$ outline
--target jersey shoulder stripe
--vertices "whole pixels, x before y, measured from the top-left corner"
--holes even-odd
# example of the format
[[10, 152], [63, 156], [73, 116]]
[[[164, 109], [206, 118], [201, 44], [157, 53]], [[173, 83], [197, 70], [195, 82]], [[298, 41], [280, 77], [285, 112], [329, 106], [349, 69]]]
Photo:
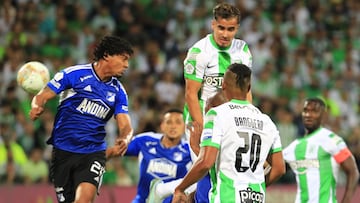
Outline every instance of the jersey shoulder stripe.
[[145, 132], [138, 134], [134, 137], [135, 139], [138, 138], [145, 137], [149, 137], [159, 139], [162, 137], [162, 134], [158, 133], [151, 132], [149, 131], [150, 132]]
[[90, 64], [80, 64], [82, 65], [77, 65], [68, 67], [63, 70], [66, 73], [70, 73], [74, 71], [82, 70], [86, 70], [87, 68], [87, 70], [92, 69], [92, 65]]

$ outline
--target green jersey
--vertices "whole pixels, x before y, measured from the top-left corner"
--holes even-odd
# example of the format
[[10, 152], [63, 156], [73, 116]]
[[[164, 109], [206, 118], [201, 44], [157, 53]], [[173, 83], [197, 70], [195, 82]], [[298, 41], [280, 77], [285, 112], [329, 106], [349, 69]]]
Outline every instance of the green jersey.
[[282, 148], [279, 133], [275, 125], [268, 115], [263, 113], [253, 105], [246, 101], [233, 100], [211, 109], [207, 113], [204, 121], [205, 123], [201, 138], [201, 146], [210, 146], [218, 148], [219, 152], [214, 167], [210, 172], [212, 184], [211, 203], [230, 202], [234, 203], [249, 202], [265, 203], [265, 191], [266, 193], [263, 165], [267, 158], [269, 153], [281, 152]]
[[[190, 48], [184, 61], [184, 78], [200, 82], [202, 86], [199, 97], [202, 108], [205, 101], [210, 97], [216, 94], [217, 90], [221, 88], [224, 74], [230, 64], [235, 63], [239, 63], [244, 64], [251, 68], [252, 66], [252, 56], [248, 46], [245, 41], [238, 39], [233, 39], [231, 45], [227, 47], [221, 47], [217, 45], [212, 34], [208, 34], [208, 35], [196, 43]], [[187, 116], [187, 120], [191, 120], [188, 115], [184, 115]], [[185, 107], [185, 113], [188, 111]]]
[[330, 203], [337, 202], [336, 197], [336, 182], [341, 162], [348, 158], [351, 154], [342, 138], [325, 128], [320, 128], [305, 137], [295, 140], [287, 147], [283, 151], [284, 158], [296, 175], [297, 187], [297, 193], [295, 202]]

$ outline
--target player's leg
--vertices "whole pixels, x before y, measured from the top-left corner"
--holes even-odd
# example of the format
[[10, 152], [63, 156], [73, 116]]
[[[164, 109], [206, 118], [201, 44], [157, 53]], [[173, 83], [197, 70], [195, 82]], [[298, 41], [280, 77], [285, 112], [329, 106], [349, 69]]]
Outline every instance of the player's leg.
[[74, 203], [85, 203], [94, 202], [95, 198], [95, 197], [97, 190], [96, 186], [91, 183], [83, 182], [79, 184], [76, 190], [75, 200]]
[[73, 161], [74, 163], [74, 158], [72, 153], [71, 153], [56, 149], [53, 149], [52, 156], [52, 158], [50, 168], [50, 179], [54, 185], [57, 199], [59, 203], [69, 203], [74, 201], [75, 195], [75, 186], [70, 174], [71, 174], [72, 166]]
[[74, 173], [75, 183], [77, 186], [76, 192], [75, 199], [74, 203], [83, 203], [94, 202], [97, 193], [102, 181], [102, 177], [105, 171], [105, 163], [106, 161], [105, 156], [105, 152], [96, 152], [89, 154], [81, 155], [81, 160], [77, 161], [80, 163], [76, 167], [76, 169]]

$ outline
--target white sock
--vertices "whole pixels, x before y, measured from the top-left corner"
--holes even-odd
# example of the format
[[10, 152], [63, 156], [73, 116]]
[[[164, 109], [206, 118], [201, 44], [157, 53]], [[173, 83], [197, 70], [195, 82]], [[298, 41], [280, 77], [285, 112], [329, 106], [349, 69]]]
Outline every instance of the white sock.
[[[164, 183], [158, 183], [156, 186], [155, 192], [158, 193], [156, 194], [162, 198], [163, 198], [167, 197], [173, 194], [176, 187], [180, 184], [183, 179], [179, 179]], [[196, 187], [196, 183], [192, 185], [185, 190], [185, 193], [188, 194], [194, 191], [195, 191]]]

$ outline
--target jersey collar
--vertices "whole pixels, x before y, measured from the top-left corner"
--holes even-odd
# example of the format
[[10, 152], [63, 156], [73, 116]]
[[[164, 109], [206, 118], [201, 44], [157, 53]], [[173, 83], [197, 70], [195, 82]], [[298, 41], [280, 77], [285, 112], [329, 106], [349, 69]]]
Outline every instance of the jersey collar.
[[243, 100], [231, 99], [231, 102], [239, 104], [250, 104], [247, 100]]

